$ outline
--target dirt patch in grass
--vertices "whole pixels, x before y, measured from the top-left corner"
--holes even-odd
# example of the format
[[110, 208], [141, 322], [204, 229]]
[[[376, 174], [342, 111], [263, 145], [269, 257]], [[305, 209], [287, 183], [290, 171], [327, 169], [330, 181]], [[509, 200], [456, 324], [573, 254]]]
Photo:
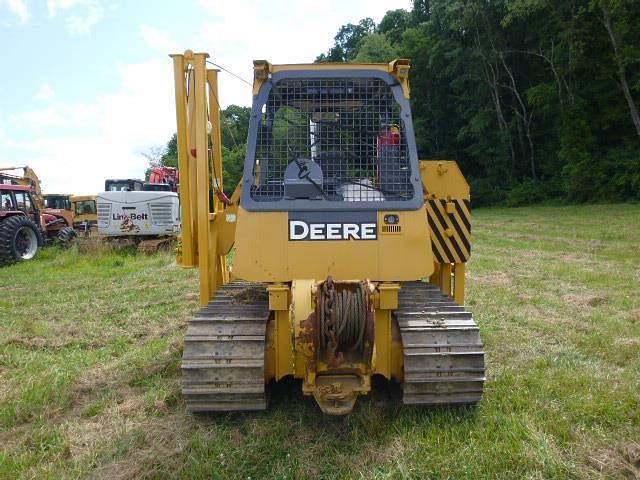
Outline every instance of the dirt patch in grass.
[[510, 276], [505, 273], [501, 271], [495, 271], [490, 273], [484, 274], [478, 274], [470, 273], [468, 281], [488, 286], [501, 287], [507, 287], [512, 286], [513, 280]]
[[589, 457], [589, 463], [598, 473], [608, 478], [616, 478], [634, 480], [640, 480], [640, 443], [633, 441], [621, 444], [615, 448], [603, 450], [594, 455]]
[[[122, 375], [122, 365], [114, 364], [106, 366], [100, 366], [88, 371], [76, 385], [72, 409], [59, 419], [65, 426], [65, 433], [70, 443], [69, 447], [71, 457], [78, 461], [98, 452], [106, 463], [96, 473], [96, 478], [137, 478], [142, 471], [149, 473], [148, 464], [152, 461], [165, 462], [174, 454], [174, 447], [168, 448], [171, 443], [171, 439], [182, 435], [171, 415], [178, 407], [174, 401], [168, 404], [166, 399], [150, 400], [146, 399], [147, 387], [132, 385], [135, 380], [132, 373]], [[162, 355], [162, 359], [135, 370], [135, 378], [145, 378], [158, 373], [165, 373], [171, 360], [170, 355]], [[120, 447], [124, 452], [110, 452], [118, 442], [118, 438], [134, 435], [133, 444]], [[117, 460], [110, 459], [118, 456]]]
[[136, 427], [144, 416], [144, 400], [142, 392], [124, 388], [110, 398], [111, 404], [102, 412], [95, 416], [87, 417], [84, 413], [88, 412], [89, 405], [85, 405], [86, 409], [77, 411], [78, 415], [74, 416], [67, 414], [63, 419], [64, 430], [69, 443], [71, 457], [76, 460], [80, 460], [98, 449], [100, 445], [113, 444], [117, 436]]
[[[131, 385], [136, 379], [143, 379], [158, 374], [168, 374], [175, 354], [179, 351], [182, 344], [178, 339], [174, 339], [167, 347], [165, 351], [161, 353], [152, 361], [128, 373], [123, 373], [122, 361], [118, 360], [106, 365], [99, 365], [88, 370], [74, 386], [72, 408], [83, 408], [97, 398], [101, 393], [108, 392], [116, 398], [130, 398], [134, 392]], [[129, 409], [125, 404], [125, 411]]]
[[635, 310], [630, 310], [628, 313], [628, 317], [633, 324], [635, 324], [640, 323], [640, 309], [633, 309]]
[[191, 292], [183, 295], [183, 298], [186, 300], [192, 301], [197, 300], [199, 299], [199, 295], [200, 294]]
[[608, 297], [604, 295], [599, 295], [588, 292], [577, 293], [569, 293], [562, 295], [562, 299], [566, 302], [572, 305], [579, 307], [596, 307], [605, 303], [608, 301]]
[[80, 339], [67, 338], [63, 337], [51, 338], [42, 338], [38, 337], [32, 338], [24, 338], [12, 336], [0, 342], [0, 348], [10, 346], [17, 346], [29, 350], [41, 350], [43, 349], [58, 350], [75, 346], [80, 346], [87, 349], [92, 349], [104, 347], [106, 345], [106, 341], [96, 341], [98, 340], [87, 341]]
[[626, 337], [619, 337], [614, 340], [615, 345], [623, 347], [636, 346], [638, 347], [638, 351], [640, 351], [640, 338], [632, 337], [628, 337], [624, 336]]
[[116, 391], [120, 388], [126, 385], [126, 383], [118, 372], [116, 367], [113, 363], [112, 365], [99, 365], [86, 371], [85, 373], [75, 385], [73, 389], [73, 400], [71, 404], [72, 408], [78, 408], [82, 409], [102, 392], [109, 390]]
[[130, 248], [135, 248], [136, 242], [130, 239], [115, 238], [111, 237], [90, 236], [88, 237], [82, 237], [77, 240], [77, 251], [83, 254], [92, 254], [116, 252]]
[[175, 473], [180, 470], [179, 458], [182, 452], [183, 445], [180, 439], [185, 437], [187, 426], [191, 423], [181, 413], [161, 418], [123, 425], [116, 431], [127, 444], [122, 446], [116, 451], [105, 449], [101, 454], [105, 462], [92, 473], [91, 478], [100, 479], [111, 479], [148, 478], [155, 477], [171, 472]]

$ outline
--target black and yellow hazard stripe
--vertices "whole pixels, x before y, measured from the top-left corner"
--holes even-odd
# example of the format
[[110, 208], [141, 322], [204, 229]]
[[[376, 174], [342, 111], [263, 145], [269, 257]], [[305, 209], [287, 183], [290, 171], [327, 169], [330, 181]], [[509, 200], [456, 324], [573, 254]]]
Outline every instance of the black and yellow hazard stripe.
[[[471, 223], [470, 204], [469, 200], [459, 200], [453, 199], [449, 201], [442, 199], [427, 200], [426, 206], [429, 224], [431, 229], [432, 249], [439, 263], [464, 263], [469, 259], [471, 251]], [[446, 208], [449, 203], [449, 209]]]

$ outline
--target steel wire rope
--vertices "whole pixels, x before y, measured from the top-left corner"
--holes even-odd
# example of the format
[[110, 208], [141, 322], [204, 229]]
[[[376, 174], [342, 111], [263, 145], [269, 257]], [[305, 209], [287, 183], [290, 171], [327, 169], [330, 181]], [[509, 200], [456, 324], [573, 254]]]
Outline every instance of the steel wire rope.
[[322, 298], [319, 305], [321, 348], [337, 352], [340, 348], [353, 351], [361, 349], [363, 345], [368, 309], [368, 304], [366, 290], [360, 282], [355, 291], [344, 289], [338, 292], [332, 279], [328, 279], [322, 286]]

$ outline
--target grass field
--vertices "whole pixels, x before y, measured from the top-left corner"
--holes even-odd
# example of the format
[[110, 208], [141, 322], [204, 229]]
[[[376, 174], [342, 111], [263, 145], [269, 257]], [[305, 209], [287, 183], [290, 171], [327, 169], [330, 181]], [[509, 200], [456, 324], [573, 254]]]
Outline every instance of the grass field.
[[603, 205], [595, 206], [478, 210], [475, 214], [474, 256], [469, 266], [468, 302], [479, 324], [487, 350], [488, 378], [485, 397], [478, 408], [422, 409], [401, 406], [381, 396], [359, 399], [355, 412], [343, 421], [323, 418], [313, 401], [301, 395], [299, 384], [291, 382], [274, 389], [270, 410], [261, 413], [194, 416], [185, 412], [180, 393], [179, 363], [186, 321], [197, 307], [197, 271], [177, 269], [169, 255], [144, 257], [123, 253], [80, 254], [75, 251], [43, 250], [36, 261], [0, 269], [0, 478], [9, 478], [275, 478], [640, 478], [640, 205]]

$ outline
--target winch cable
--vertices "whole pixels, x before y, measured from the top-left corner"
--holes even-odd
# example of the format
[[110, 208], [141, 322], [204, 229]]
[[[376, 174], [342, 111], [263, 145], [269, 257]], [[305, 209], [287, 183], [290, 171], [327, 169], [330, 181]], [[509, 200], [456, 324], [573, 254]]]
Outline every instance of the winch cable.
[[322, 289], [322, 297], [320, 303], [321, 347], [335, 352], [339, 349], [357, 350], [362, 349], [368, 311], [368, 299], [365, 287], [360, 282], [354, 292], [347, 289], [337, 292], [333, 280], [329, 278], [324, 283]]
[[250, 87], [253, 87], [252, 83], [240, 76], [234, 73], [228, 69], [212, 61], [206, 59], [206, 63], [221, 69], [223, 71], [227, 73], [246, 84]]

